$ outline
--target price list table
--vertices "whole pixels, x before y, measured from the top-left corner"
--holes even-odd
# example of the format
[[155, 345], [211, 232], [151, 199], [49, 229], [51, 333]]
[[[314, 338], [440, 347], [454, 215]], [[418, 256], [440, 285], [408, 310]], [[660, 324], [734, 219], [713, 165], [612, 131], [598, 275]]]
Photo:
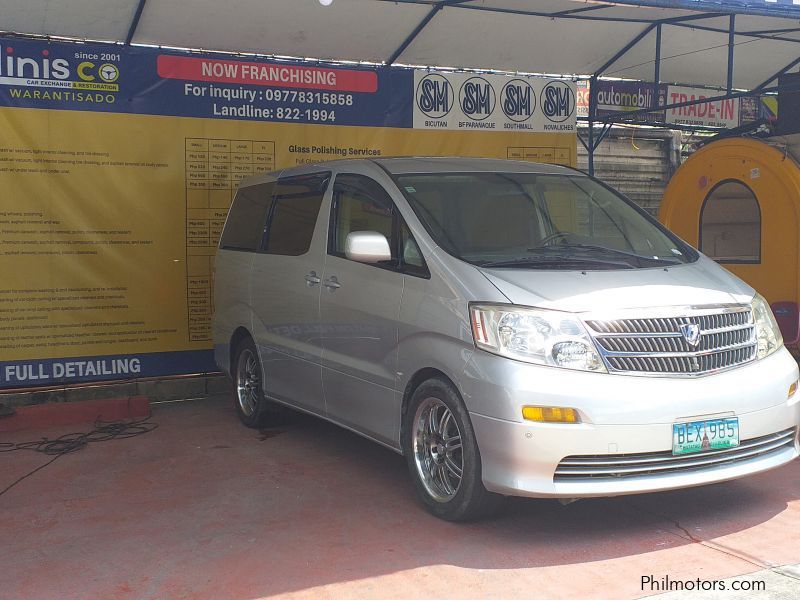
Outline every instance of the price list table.
[[218, 241], [231, 203], [240, 180], [251, 175], [275, 169], [275, 142], [270, 141], [195, 138], [185, 138], [186, 227], [187, 302], [188, 310], [188, 328], [190, 341], [211, 341], [211, 318], [213, 310], [212, 267]]
[[521, 160], [544, 163], [567, 165], [571, 165], [571, 152], [569, 148], [539, 147], [507, 147], [507, 158], [517, 160]]

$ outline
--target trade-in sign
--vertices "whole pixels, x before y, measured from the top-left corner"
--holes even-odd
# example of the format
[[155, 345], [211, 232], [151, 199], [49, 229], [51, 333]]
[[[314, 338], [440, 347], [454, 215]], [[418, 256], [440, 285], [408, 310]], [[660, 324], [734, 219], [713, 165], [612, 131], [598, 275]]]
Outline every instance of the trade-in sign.
[[[666, 112], [666, 122], [673, 124], [693, 125], [726, 128], [736, 128], [739, 124], [739, 98], [733, 98], [700, 103], [689, 106], [674, 108], [668, 108]], [[718, 91], [669, 85], [667, 95], [667, 105], [695, 101], [724, 94]]]

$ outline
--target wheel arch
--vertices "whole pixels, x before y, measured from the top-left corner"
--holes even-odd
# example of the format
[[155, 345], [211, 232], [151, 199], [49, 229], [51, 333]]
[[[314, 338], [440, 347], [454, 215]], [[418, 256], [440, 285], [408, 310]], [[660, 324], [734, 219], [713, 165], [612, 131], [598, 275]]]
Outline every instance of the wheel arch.
[[230, 374], [233, 374], [237, 348], [242, 340], [248, 338], [253, 339], [253, 337], [249, 331], [243, 326], [239, 326], [232, 334], [229, 347], [229, 356]]

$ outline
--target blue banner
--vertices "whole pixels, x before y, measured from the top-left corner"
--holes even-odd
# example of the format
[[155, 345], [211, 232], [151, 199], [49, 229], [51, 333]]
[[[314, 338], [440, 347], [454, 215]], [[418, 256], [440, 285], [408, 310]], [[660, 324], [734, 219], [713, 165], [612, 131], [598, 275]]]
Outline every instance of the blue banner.
[[4, 361], [0, 370], [0, 389], [17, 388], [32, 386], [53, 386], [94, 381], [111, 381], [135, 378], [158, 377], [170, 375], [209, 373], [218, 371], [213, 358], [213, 351], [208, 350], [114, 355], [10, 361]]
[[84, 44], [49, 42], [0, 37], [0, 106], [156, 115], [338, 125], [412, 127], [413, 70], [382, 68], [345, 67], [313, 63], [267, 60], [254, 57], [235, 57], [226, 54], [178, 52], [107, 44]]

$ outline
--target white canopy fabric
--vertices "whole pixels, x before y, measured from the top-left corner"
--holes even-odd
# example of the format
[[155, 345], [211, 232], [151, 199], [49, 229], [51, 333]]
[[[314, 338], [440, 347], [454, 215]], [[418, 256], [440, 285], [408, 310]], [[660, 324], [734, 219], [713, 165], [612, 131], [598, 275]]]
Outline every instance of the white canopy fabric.
[[0, 0], [0, 31], [93, 40], [335, 60], [586, 76], [593, 75], [640, 33], [650, 30], [639, 42], [601, 73], [605, 76], [653, 81], [656, 30], [651, 24], [660, 21], [662, 38], [660, 78], [662, 82], [726, 87], [730, 13], [735, 12], [733, 87], [750, 90], [800, 57], [800, 8], [791, 0], [664, 0], [608, 2], [577, 0], [334, 0], [329, 7], [313, 0]]

